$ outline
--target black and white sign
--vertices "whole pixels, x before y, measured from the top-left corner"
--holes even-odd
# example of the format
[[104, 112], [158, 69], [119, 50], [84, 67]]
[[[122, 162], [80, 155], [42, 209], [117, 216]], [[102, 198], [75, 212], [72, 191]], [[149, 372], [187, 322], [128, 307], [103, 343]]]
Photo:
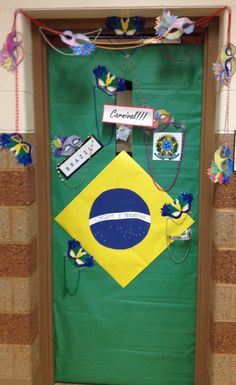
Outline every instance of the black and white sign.
[[90, 136], [87, 140], [83, 142], [82, 146], [68, 158], [59, 165], [58, 168], [63, 175], [67, 179], [72, 175], [103, 147], [101, 143], [93, 136]]

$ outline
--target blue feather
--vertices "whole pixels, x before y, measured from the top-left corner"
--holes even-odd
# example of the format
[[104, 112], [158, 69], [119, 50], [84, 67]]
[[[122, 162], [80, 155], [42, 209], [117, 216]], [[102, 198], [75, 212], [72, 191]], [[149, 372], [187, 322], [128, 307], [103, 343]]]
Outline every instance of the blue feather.
[[176, 212], [177, 210], [173, 205], [169, 204], [164, 204], [162, 208], [161, 209], [161, 215], [164, 216], [171, 216], [173, 212]]
[[188, 203], [191, 204], [193, 200], [193, 197], [191, 193], [181, 192], [179, 196], [179, 202], [181, 206], [181, 208], [184, 204]]
[[89, 268], [93, 266], [94, 264], [94, 258], [91, 256], [89, 256], [84, 259], [85, 261], [85, 265], [83, 266], [89, 267]]
[[121, 22], [121, 18], [116, 16], [110, 16], [112, 17], [107, 17], [105, 21], [105, 24], [107, 28], [111, 30], [116, 29], [122, 29]]

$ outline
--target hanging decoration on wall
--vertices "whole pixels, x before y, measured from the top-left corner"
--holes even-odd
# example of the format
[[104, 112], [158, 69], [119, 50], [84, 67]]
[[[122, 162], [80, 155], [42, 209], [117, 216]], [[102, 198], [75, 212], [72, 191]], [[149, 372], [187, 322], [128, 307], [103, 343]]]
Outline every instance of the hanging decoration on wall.
[[[186, 214], [193, 218], [192, 212], [191, 212], [193, 197], [191, 193], [181, 192], [179, 195], [178, 199], [174, 199], [171, 203], [165, 203], [161, 209], [161, 215], [166, 218], [166, 235], [167, 249], [170, 257], [174, 262], [179, 264], [184, 262], [189, 253], [191, 244], [192, 234], [192, 226], [186, 229], [180, 236], [172, 235], [169, 232], [169, 225], [171, 220], [174, 224], [178, 218], [182, 220], [179, 223], [183, 224], [186, 219]], [[175, 257], [172, 252], [171, 247], [171, 241], [181, 241], [183, 244], [183, 241], [188, 241], [187, 247], [185, 253], [180, 259]], [[177, 227], [179, 225], [176, 223]]]
[[171, 14], [169, 10], [163, 10], [163, 14], [160, 16], [156, 18], [156, 24], [154, 28], [156, 31], [156, 35], [161, 38], [163, 39], [170, 40], [175, 40], [181, 37], [183, 33], [187, 34], [191, 34], [194, 30], [195, 26], [195, 24], [193, 21], [186, 17], [180, 17], [172, 15]]
[[19, 95], [19, 79], [18, 66], [22, 61], [24, 56], [23, 52], [23, 48], [21, 34], [16, 31], [16, 18], [19, 11], [15, 11], [13, 24], [11, 32], [7, 35], [6, 40], [3, 47], [0, 51], [0, 65], [7, 70], [15, 73], [15, 132], [10, 134], [4, 133], [0, 134], [0, 149], [8, 150], [14, 154], [16, 162], [24, 166], [30, 165], [32, 162], [32, 146], [28, 142], [24, 141], [22, 136], [19, 134], [20, 124], [20, 118]]
[[23, 141], [23, 137], [18, 133], [9, 134], [3, 133], [1, 134], [0, 135], [0, 149], [3, 149], [8, 150], [14, 154], [17, 162], [18, 163], [24, 166], [26, 166], [32, 163], [32, 154], [31, 156], [32, 149], [31, 145], [27, 142]]
[[231, 79], [231, 78], [234, 74], [236, 70], [236, 46], [232, 45], [231, 43], [228, 47], [227, 43], [222, 49], [221, 52], [217, 58], [216, 62], [213, 63], [212, 69], [214, 73], [214, 76], [216, 80], [220, 81], [221, 84], [225, 84], [226, 86], [230, 83]]
[[91, 136], [87, 138], [79, 148], [75, 151], [65, 160], [59, 164], [57, 166], [57, 172], [62, 174], [64, 178], [68, 179], [86, 163], [91, 160], [91, 158], [101, 150], [103, 146], [95, 137], [96, 136], [91, 135]]
[[73, 135], [69, 136], [57, 136], [53, 139], [52, 144], [52, 148], [55, 156], [58, 157], [62, 156], [65, 157], [70, 156], [79, 148], [80, 148], [83, 143], [83, 141], [80, 136], [76, 135]]
[[16, 68], [20, 63], [23, 59], [23, 49], [21, 35], [17, 32], [14, 30], [8, 34], [6, 38], [6, 42], [3, 44], [3, 48], [0, 51], [0, 65], [8, 71], [10, 71], [15, 72]]
[[187, 213], [191, 211], [193, 197], [191, 193], [181, 192], [179, 195], [178, 199], [174, 199], [172, 203], [165, 203], [161, 209], [161, 216], [177, 219], [181, 217], [182, 215]]
[[72, 260], [74, 265], [78, 268], [89, 267], [89, 268], [93, 266], [94, 264], [94, 258], [87, 253], [83, 248], [80, 243], [74, 239], [68, 241], [68, 246], [67, 257], [71, 260]]
[[93, 52], [95, 51], [96, 46], [94, 42], [101, 32], [101, 29], [98, 29], [99, 32], [94, 41], [92, 42], [88, 36], [84, 34], [79, 33], [75, 34], [72, 31], [68, 30], [64, 31], [60, 36], [60, 37], [63, 42], [69, 46], [75, 55], [82, 56], [88, 56]]
[[[49, 39], [44, 32], [44, 27], [40, 26], [39, 31], [41, 35], [47, 44], [56, 52], [64, 56], [71, 56], [69, 57], [78, 56], [87, 56], [91, 55], [91, 53], [95, 51], [96, 47], [95, 43], [100, 34], [102, 30], [101, 28], [97, 30], [83, 34], [79, 33], [75, 34], [71, 31], [65, 31], [62, 33], [53, 33], [59, 35], [62, 41], [70, 48], [72, 52], [66, 52], [56, 47]], [[97, 33], [96, 34], [95, 38], [91, 41], [88, 35]], [[48, 28], [45, 29], [48, 30]]]
[[[186, 131], [186, 127], [183, 125], [179, 125], [173, 120], [171, 120], [162, 127], [157, 130], [158, 129], [146, 129], [145, 134], [146, 155], [147, 159], [148, 166], [149, 172], [154, 184], [158, 190], [167, 192], [174, 186], [179, 174], [181, 167], [184, 150]], [[179, 157], [175, 175], [167, 188], [162, 188], [157, 182], [154, 177], [149, 148], [149, 137], [154, 134], [155, 136], [155, 133], [162, 133], [168, 126], [172, 125], [179, 130], [181, 130], [180, 134], [181, 136], [181, 145], [178, 144]], [[163, 141], [163, 143], [169, 146], [173, 146], [173, 145], [169, 140]], [[176, 135], [179, 133], [168, 133], [172, 135]], [[154, 157], [156, 152], [155, 153], [156, 147], [155, 149], [153, 148]], [[160, 144], [159, 142], [158, 147]], [[164, 139], [164, 134], [163, 137]], [[156, 157], [155, 160], [157, 159]]]
[[[164, 9], [162, 16], [156, 17], [156, 36], [151, 37], [149, 36], [133, 40], [127, 38], [127, 41], [117, 42], [98, 39], [103, 28], [83, 34], [79, 33], [74, 33], [69, 30], [62, 32], [49, 27], [41, 21], [33, 17], [22, 9], [16, 9], [14, 16], [14, 27], [17, 15], [21, 14], [31, 22], [38, 27], [41, 34], [46, 42], [56, 51], [61, 54], [68, 56], [89, 56], [96, 48], [110, 50], [117, 50], [132, 49], [141, 48], [146, 45], [150, 45], [161, 39], [172, 40], [181, 37], [183, 33], [189, 34], [193, 32], [195, 26], [205, 26], [212, 20], [230, 7], [225, 6], [215, 11], [213, 14], [199, 19], [194, 22], [186, 17], [180, 17], [171, 15], [170, 11]], [[113, 30], [117, 35], [124, 36], [130, 36], [134, 35], [144, 27], [144, 19], [139, 16], [124, 18], [114, 16], [106, 19], [106, 23], [107, 27]], [[7, 42], [2, 53], [3, 57], [3, 63], [6, 63], [6, 68], [14, 68], [14, 62], [15, 54], [12, 55], [11, 48], [16, 45], [19, 48], [21, 44], [19, 39], [16, 34], [15, 37], [9, 36], [9, 45]], [[46, 31], [61, 38], [63, 42], [71, 48], [72, 53], [68, 53], [60, 50], [51, 43], [43, 31]], [[12, 57], [11, 61], [13, 65], [9, 64], [8, 57]], [[93, 36], [96, 34], [92, 41], [89, 36]], [[11, 32], [16, 32], [15, 28]]]
[[[225, 121], [224, 129], [223, 134], [229, 134], [230, 118], [230, 106], [231, 82], [232, 76], [236, 69], [236, 60], [235, 55], [236, 51], [236, 47], [231, 44], [231, 32], [232, 16], [230, 7], [226, 7], [228, 14], [227, 37], [227, 42], [223, 49], [219, 58], [217, 62], [213, 64], [213, 69], [216, 78], [226, 85], [227, 89]], [[207, 173], [213, 183], [217, 183], [220, 185], [228, 184], [233, 171], [233, 162], [231, 158], [231, 151], [227, 143], [221, 143], [219, 147], [215, 152], [214, 156], [214, 160], [211, 165], [207, 170]]]
[[116, 35], [123, 36], [123, 35], [132, 36], [138, 33], [144, 27], [145, 23], [144, 18], [137, 16], [125, 18], [114, 16], [106, 18], [105, 23], [106, 27], [110, 30], [114, 31]]
[[105, 66], [102, 66], [98, 65], [98, 67], [94, 68], [93, 73], [94, 74], [97, 86], [104, 91], [109, 95], [113, 95], [117, 93], [125, 90], [125, 80], [110, 73]]
[[[55, 220], [60, 225], [74, 238], [79, 240], [85, 250], [123, 287], [127, 286], [138, 275], [167, 248], [165, 224], [166, 220], [161, 214], [161, 207], [166, 203], [172, 203], [173, 199], [168, 194], [156, 189], [150, 177], [126, 152], [122, 151], [104, 169], [74, 200], [59, 213]], [[170, 235], [179, 236], [193, 224], [193, 219], [186, 215], [185, 221], [180, 223], [178, 219], [170, 223], [168, 230]]]
[[180, 159], [181, 153], [182, 133], [168, 133], [166, 132], [165, 134], [161, 133], [155, 132], [153, 136], [153, 160], [179, 161]]
[[85, 251], [81, 245], [77, 240], [73, 239], [68, 241], [68, 248], [67, 253], [64, 258], [64, 295], [74, 296], [78, 293], [80, 278], [81, 271], [85, 271], [86, 269], [94, 266], [94, 259]]
[[215, 151], [214, 160], [214, 162], [213, 160], [211, 166], [207, 171], [207, 173], [213, 183], [217, 183], [220, 185], [224, 184], [228, 184], [233, 171], [233, 162], [231, 158], [231, 153], [230, 149], [227, 145], [221, 144], [219, 148]]
[[154, 111], [154, 119], [153, 128], [158, 128], [160, 124], [164, 123], [165, 124], [169, 122], [171, 118], [171, 116], [170, 112], [169, 112], [164, 109], [158, 109]]
[[[59, 136], [54, 138], [52, 142], [52, 147], [56, 157], [63, 156], [67, 159], [57, 164], [56, 168], [57, 170], [57, 174], [60, 180], [67, 188], [72, 189], [79, 189], [86, 179], [89, 173], [90, 163], [91, 158], [100, 150], [103, 146], [97, 139], [94, 135], [89, 136], [84, 142], [79, 136], [73, 135], [68, 137]], [[66, 180], [69, 178], [85, 164], [83, 176], [82, 174], [79, 182], [73, 185], [69, 184]], [[63, 145], [67, 142], [67, 146]], [[82, 145], [78, 144], [82, 141]]]

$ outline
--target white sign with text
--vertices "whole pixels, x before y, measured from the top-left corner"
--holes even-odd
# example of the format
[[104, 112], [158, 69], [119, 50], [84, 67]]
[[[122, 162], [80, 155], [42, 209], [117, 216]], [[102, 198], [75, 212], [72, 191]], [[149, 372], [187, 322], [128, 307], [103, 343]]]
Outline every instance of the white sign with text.
[[72, 175], [82, 166], [94, 156], [98, 151], [102, 149], [102, 144], [92, 135], [86, 140], [85, 140], [80, 148], [68, 158], [64, 161], [58, 166], [58, 170], [63, 174], [65, 178], [69, 178]]
[[112, 105], [106, 105], [106, 103], [103, 107], [103, 116], [102, 120], [104, 123], [123, 124], [125, 125], [136, 126], [153, 127], [154, 113], [154, 108], [130, 106]]

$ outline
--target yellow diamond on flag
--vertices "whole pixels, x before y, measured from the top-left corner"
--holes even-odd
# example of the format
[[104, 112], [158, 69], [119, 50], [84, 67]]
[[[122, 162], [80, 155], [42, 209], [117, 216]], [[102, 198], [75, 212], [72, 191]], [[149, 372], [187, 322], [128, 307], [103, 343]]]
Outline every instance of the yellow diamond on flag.
[[[157, 189], [149, 175], [127, 153], [123, 151], [106, 166], [102, 172], [70, 203], [63, 210], [55, 219], [74, 239], [78, 240], [86, 251], [123, 287], [127, 285], [167, 248], [166, 229], [166, 218], [161, 215], [161, 207], [166, 203], [172, 203], [173, 199], [168, 194]], [[182, 218], [168, 222], [168, 235], [179, 236], [195, 222], [190, 216], [183, 214], [186, 219]]]

